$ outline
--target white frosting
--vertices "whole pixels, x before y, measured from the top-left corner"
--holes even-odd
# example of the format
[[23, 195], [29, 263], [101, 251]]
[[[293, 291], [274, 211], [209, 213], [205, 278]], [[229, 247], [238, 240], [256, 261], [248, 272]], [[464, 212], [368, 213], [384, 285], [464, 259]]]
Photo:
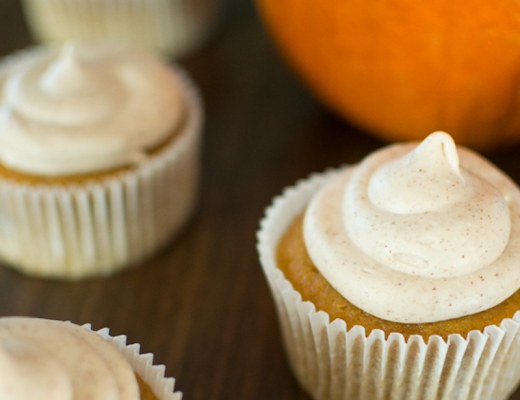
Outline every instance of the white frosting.
[[117, 349], [94, 332], [73, 324], [64, 322], [22, 317], [0, 318], [0, 399], [16, 400], [140, 400], [140, 394], [135, 374], [131, 366]]
[[42, 49], [24, 53], [8, 63], [0, 73], [0, 86], [2, 90], [2, 101], [0, 105], [0, 162], [15, 170], [40, 175], [66, 175], [99, 171], [139, 162], [146, 157], [146, 150], [154, 147], [165, 141], [179, 123], [183, 110], [183, 103], [176, 79], [169, 68], [149, 54], [126, 47], [107, 44], [68, 44], [59, 49]]
[[490, 308], [506, 299], [520, 287], [520, 232], [520, 193], [514, 183], [493, 165], [469, 150], [456, 147], [449, 135], [437, 131], [420, 144], [402, 144], [390, 146], [369, 156], [358, 166], [346, 170], [323, 188], [310, 203], [304, 219], [304, 238], [311, 260], [334, 288], [353, 304], [373, 315], [388, 320], [411, 323], [440, 321], [475, 313]]

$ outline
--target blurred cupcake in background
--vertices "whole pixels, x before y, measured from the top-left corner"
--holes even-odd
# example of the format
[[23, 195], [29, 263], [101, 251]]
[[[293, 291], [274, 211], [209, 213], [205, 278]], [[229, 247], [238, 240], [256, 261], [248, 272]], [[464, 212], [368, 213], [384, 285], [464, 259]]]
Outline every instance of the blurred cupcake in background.
[[119, 399], [124, 400], [181, 400], [183, 394], [174, 391], [174, 378], [164, 378], [165, 367], [161, 365], [153, 365], [153, 354], [140, 354], [140, 344], [126, 345], [126, 336], [111, 337], [107, 328], [92, 332], [89, 325], [79, 326], [68, 322], [26, 317], [2, 317], [0, 321], [0, 398], [5, 399], [33, 400], [38, 399], [66, 399], [79, 398], [97, 400]]
[[222, 0], [22, 0], [27, 21], [35, 39], [42, 43], [61, 43], [71, 40], [91, 41], [108, 39], [128, 42], [176, 59], [186, 56], [200, 48], [207, 40], [216, 26], [222, 6]]
[[184, 72], [176, 66], [168, 66], [149, 53], [115, 43], [79, 44], [69, 43], [62, 47], [36, 47], [5, 58], [0, 67], [0, 260], [30, 275], [67, 279], [77, 279], [89, 276], [110, 274], [124, 267], [138, 263], [166, 244], [183, 226], [194, 210], [198, 186], [200, 137], [202, 129], [203, 110], [197, 89]]

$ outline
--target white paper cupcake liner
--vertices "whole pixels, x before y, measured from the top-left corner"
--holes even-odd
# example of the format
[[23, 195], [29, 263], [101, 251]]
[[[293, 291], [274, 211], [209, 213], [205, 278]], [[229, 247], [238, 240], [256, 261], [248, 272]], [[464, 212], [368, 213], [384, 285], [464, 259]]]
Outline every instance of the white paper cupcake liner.
[[[182, 400], [182, 392], [174, 392], [175, 378], [165, 378], [165, 365], [153, 365], [153, 354], [140, 354], [140, 344], [135, 344], [127, 345], [126, 342], [127, 337], [125, 335], [115, 336], [110, 336], [108, 328], [104, 328], [94, 332], [116, 347], [119, 351], [127, 360], [135, 371], [149, 386], [153, 393], [157, 396], [158, 400]], [[92, 330], [90, 324], [86, 324], [82, 326], [88, 330]]]
[[0, 259], [28, 274], [36, 276], [75, 279], [97, 275], [107, 275], [129, 265], [138, 263], [167, 243], [176, 232], [180, 230], [195, 209], [198, 188], [200, 143], [203, 121], [203, 108], [198, 92], [185, 73], [177, 67], [173, 67], [174, 73], [178, 78], [185, 96], [187, 115], [182, 131], [164, 148], [137, 167], [117, 174], [79, 184], [48, 185], [20, 183], [0, 178]]
[[129, 42], [174, 57], [182, 57], [199, 48], [206, 40], [215, 26], [221, 10], [221, 0], [23, 0], [23, 4], [28, 24], [37, 40], [44, 43], [61, 43], [71, 40], [89, 41], [109, 39]]
[[439, 336], [431, 336], [426, 344], [420, 335], [413, 335], [406, 341], [401, 333], [390, 333], [386, 338], [382, 330], [374, 330], [367, 336], [362, 326], [347, 326], [345, 321], [338, 319], [331, 322], [328, 313], [316, 310], [311, 302], [303, 301], [299, 292], [295, 291], [276, 264], [275, 254], [278, 241], [295, 217], [302, 212], [315, 192], [338, 171], [334, 170], [312, 176], [285, 190], [267, 210], [258, 233], [258, 249], [260, 260], [275, 300], [284, 343], [290, 366], [303, 388], [316, 399], [377, 400], [381, 399], [408, 400], [446, 399], [469, 400], [505, 400], [515, 389], [520, 379], [520, 311], [511, 319], [504, 319], [499, 326], [487, 326], [483, 332], [473, 331], [465, 338], [458, 334], [450, 335], [446, 341]]

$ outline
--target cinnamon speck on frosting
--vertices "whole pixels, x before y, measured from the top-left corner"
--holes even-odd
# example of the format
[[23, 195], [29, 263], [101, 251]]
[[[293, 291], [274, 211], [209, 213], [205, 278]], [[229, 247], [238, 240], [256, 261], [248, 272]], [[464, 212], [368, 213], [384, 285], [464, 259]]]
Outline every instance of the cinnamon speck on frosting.
[[[518, 289], [520, 277], [518, 268], [505, 275], [505, 261], [520, 263], [520, 233], [520, 192], [515, 184], [502, 172], [478, 155], [464, 148], [457, 148], [450, 136], [442, 132], [436, 132], [419, 144], [396, 144], [369, 155], [359, 165], [345, 171], [318, 192], [307, 209], [304, 221], [304, 238], [311, 260], [330, 283], [348, 300], [368, 313], [398, 322], [432, 322], [471, 314], [498, 304]], [[362, 273], [367, 268], [374, 270], [373, 274]], [[495, 277], [493, 285], [487, 283], [490, 277]], [[366, 296], [367, 289], [375, 295]], [[355, 260], [355, 264], [340, 261]]]

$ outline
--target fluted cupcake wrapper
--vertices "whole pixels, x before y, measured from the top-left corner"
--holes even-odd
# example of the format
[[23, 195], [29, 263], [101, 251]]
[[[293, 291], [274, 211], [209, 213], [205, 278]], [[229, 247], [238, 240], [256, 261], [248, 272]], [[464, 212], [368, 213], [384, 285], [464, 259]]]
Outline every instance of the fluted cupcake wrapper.
[[106, 39], [123, 41], [148, 48], [173, 57], [182, 57], [199, 48], [206, 40], [213, 30], [220, 15], [222, 0], [23, 0], [23, 4], [27, 22], [37, 40], [44, 43], [61, 43], [71, 40], [89, 41]]
[[441, 336], [431, 336], [426, 344], [420, 335], [412, 335], [407, 341], [401, 333], [390, 333], [386, 338], [382, 330], [374, 330], [368, 336], [362, 326], [347, 326], [345, 321], [338, 319], [331, 322], [326, 312], [316, 310], [311, 302], [303, 301], [299, 292], [295, 291], [276, 264], [275, 254], [278, 241], [294, 218], [304, 210], [314, 193], [338, 171], [333, 170], [314, 175], [285, 190], [267, 210], [258, 233], [258, 248], [260, 260], [275, 300], [284, 343], [290, 366], [302, 386], [316, 399], [378, 400], [383, 399], [408, 400], [446, 399], [469, 400], [497, 400], [506, 399], [516, 387], [520, 379], [520, 311], [511, 319], [504, 319], [499, 326], [488, 326], [482, 331], [471, 331], [465, 339], [459, 334], [450, 335], [446, 341]]
[[174, 72], [178, 76], [185, 96], [187, 115], [183, 128], [169, 144], [140, 165], [126, 171], [80, 184], [40, 184], [22, 183], [0, 178], [0, 259], [29, 274], [37, 276], [76, 279], [88, 276], [109, 274], [126, 266], [138, 263], [162, 246], [180, 229], [191, 215], [195, 205], [198, 189], [200, 140], [203, 122], [202, 104], [198, 92], [183, 71], [175, 67]]
[[[175, 378], [165, 378], [165, 365], [153, 365], [153, 354], [140, 354], [140, 345], [136, 344], [126, 345], [126, 335], [110, 336], [108, 327], [94, 332], [116, 347], [119, 351], [127, 360], [134, 370], [149, 387], [159, 400], [182, 400], [182, 392], [174, 392]], [[86, 329], [91, 330], [91, 324], [81, 325]]]

